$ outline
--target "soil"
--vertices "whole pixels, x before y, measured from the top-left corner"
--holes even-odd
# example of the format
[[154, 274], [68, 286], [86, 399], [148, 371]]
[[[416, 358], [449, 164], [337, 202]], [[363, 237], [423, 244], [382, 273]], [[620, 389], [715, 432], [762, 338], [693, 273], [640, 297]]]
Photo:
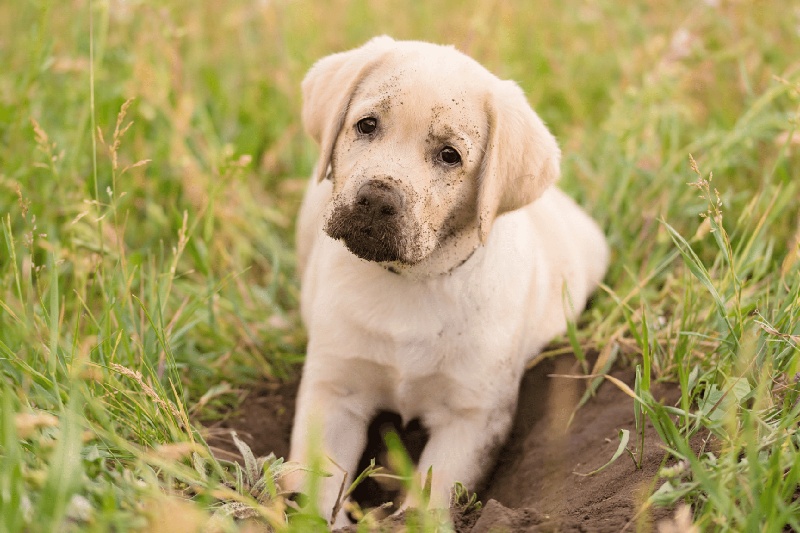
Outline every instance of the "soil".
[[[642, 503], [657, 486], [657, 472], [667, 459], [660, 440], [650, 425], [646, 426], [641, 468], [637, 468], [632, 458], [626, 453], [605, 469], [593, 476], [580, 476], [602, 466], [612, 457], [619, 444], [618, 430], [627, 429], [632, 433], [628, 447], [638, 455], [638, 437], [635, 429], [633, 400], [606, 380], [590, 400], [577, 411], [569, 428], [567, 422], [587, 387], [586, 381], [548, 376], [555, 374], [580, 374], [572, 355], [542, 361], [527, 372], [521, 384], [518, 408], [512, 433], [489, 480], [476, 492], [484, 505], [480, 511], [450, 510], [457, 532], [594, 532], [653, 531], [657, 522], [672, 513], [665, 509], [643, 509]], [[233, 428], [258, 457], [272, 453], [279, 457], [287, 457], [297, 384], [272, 383], [253, 391], [238, 411], [209, 429], [209, 442], [214, 452], [226, 458], [236, 458], [236, 451], [228, 431]], [[381, 433], [388, 428], [398, 429], [412, 457], [418, 456], [427, 436], [423, 428], [413, 423], [406, 428], [399, 428], [399, 417], [383, 412], [371, 425], [368, 448], [362, 459], [362, 468], [368, 464], [369, 457], [382, 457]], [[381, 487], [369, 479], [354, 496], [363, 508], [398, 497], [392, 487]], [[654, 396], [666, 403], [674, 403], [679, 395], [676, 385], [656, 384], [653, 388]], [[628, 368], [613, 372], [614, 376], [632, 386], [634, 373]], [[398, 519], [385, 522], [388, 529], [400, 529]]]

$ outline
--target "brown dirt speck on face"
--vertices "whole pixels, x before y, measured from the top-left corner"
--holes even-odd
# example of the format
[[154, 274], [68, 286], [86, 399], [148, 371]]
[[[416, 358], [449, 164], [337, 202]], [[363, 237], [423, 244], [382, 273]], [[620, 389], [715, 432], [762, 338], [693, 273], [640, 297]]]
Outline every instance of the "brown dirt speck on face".
[[[606, 463], [617, 449], [619, 429], [627, 429], [635, 434], [633, 401], [610, 382], [603, 383], [593, 398], [578, 410], [569, 428], [566, 423], [587, 385], [582, 381], [547, 377], [551, 374], [579, 374], [573, 356], [563, 356], [541, 362], [526, 373], [521, 385], [517, 412], [511, 436], [499, 455], [498, 463], [486, 485], [478, 490], [478, 498], [485, 503], [482, 510], [450, 510], [457, 532], [481, 533], [491, 531], [526, 532], [579, 532], [652, 531], [657, 521], [670, 515], [667, 509], [642, 510], [642, 503], [656, 487], [656, 474], [666, 458], [658, 437], [650, 425], [646, 426], [642, 468], [638, 469], [626, 454], [593, 477], [578, 476], [575, 472], [591, 472]], [[252, 392], [241, 408], [224, 422], [216, 424], [215, 437], [209, 441], [212, 447], [235, 454], [235, 446], [222, 438], [222, 428], [235, 429], [260, 457], [271, 452], [285, 457], [288, 452], [296, 384], [273, 384]], [[424, 444], [424, 430], [414, 424], [400, 429], [396, 420], [384, 413], [382, 422], [398, 429], [414, 457]], [[358, 501], [366, 504], [392, 500], [391, 490], [372, 484], [355, 496]], [[676, 401], [679, 393], [676, 386], [657, 384], [653, 389], [654, 396], [668, 403]], [[369, 454], [380, 457], [382, 452], [376, 427], [374, 423], [368, 447]], [[614, 371], [614, 376], [632, 385], [634, 372], [628, 369]], [[386, 524], [387, 530], [400, 530], [404, 524], [395, 517]]]

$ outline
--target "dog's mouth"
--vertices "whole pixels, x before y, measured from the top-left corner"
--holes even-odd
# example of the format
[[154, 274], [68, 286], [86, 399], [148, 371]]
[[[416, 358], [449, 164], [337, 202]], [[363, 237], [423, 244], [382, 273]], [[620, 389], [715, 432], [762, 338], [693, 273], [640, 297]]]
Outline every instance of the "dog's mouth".
[[375, 262], [398, 262], [406, 264], [411, 264], [403, 252], [404, 247], [399, 221], [379, 221], [350, 207], [344, 206], [339, 206], [334, 209], [325, 226], [326, 233], [333, 239], [341, 240], [350, 252], [363, 259]]
[[351, 253], [365, 260], [376, 262], [397, 262], [406, 263], [403, 257], [389, 239], [372, 236], [370, 227], [348, 232], [340, 238]]

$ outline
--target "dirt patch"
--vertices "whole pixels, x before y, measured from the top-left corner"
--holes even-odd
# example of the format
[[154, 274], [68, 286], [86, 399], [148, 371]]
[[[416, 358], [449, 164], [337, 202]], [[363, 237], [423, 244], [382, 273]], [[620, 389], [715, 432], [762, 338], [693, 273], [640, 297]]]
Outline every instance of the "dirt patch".
[[[559, 531], [599, 531], [618, 532], [627, 526], [631, 530], [651, 530], [653, 521], [664, 517], [666, 511], [656, 510], [657, 515], [638, 514], [642, 503], [655, 487], [655, 476], [665, 457], [659, 437], [650, 425], [646, 426], [642, 467], [638, 470], [627, 453], [597, 475], [586, 477], [574, 474], [591, 472], [607, 462], [618, 448], [620, 428], [631, 430], [630, 448], [637, 448], [633, 400], [609, 382], [604, 382], [591, 400], [578, 410], [569, 428], [565, 427], [586, 386], [585, 382], [561, 378], [547, 378], [548, 374], [578, 374], [571, 357], [543, 362], [527, 373], [521, 385], [519, 407], [511, 437], [487, 486], [479, 495], [485, 502], [494, 499], [507, 508], [533, 510], [549, 518], [551, 524], [536, 524], [526, 529], [524, 516], [517, 511], [507, 517], [515, 523], [511, 531], [549, 531], [553, 527]], [[652, 391], [655, 397], [670, 404], [680, 396], [677, 387], [656, 384]], [[634, 378], [633, 370], [619, 370], [612, 374], [632, 386]], [[480, 519], [474, 531], [487, 531], [480, 528]]]
[[222, 459], [237, 460], [241, 458], [230, 436], [230, 431], [235, 430], [240, 438], [250, 446], [254, 454], [258, 457], [274, 453], [276, 457], [288, 457], [290, 446], [290, 438], [298, 386], [297, 381], [288, 383], [267, 383], [249, 393], [239, 408], [232, 412], [223, 420], [206, 426], [207, 434], [206, 439], [213, 453]]
[[[610, 382], [603, 383], [593, 398], [577, 411], [569, 428], [566, 424], [586, 387], [586, 381], [547, 377], [551, 374], [579, 374], [573, 357], [568, 356], [542, 362], [526, 373], [520, 388], [519, 407], [509, 442], [501, 452], [494, 473], [478, 494], [485, 507], [478, 513], [452, 513], [458, 532], [507, 531], [511, 532], [576, 531], [608, 532], [653, 530], [654, 522], [667, 516], [667, 511], [658, 509], [641, 512], [642, 503], [656, 486], [656, 473], [666, 459], [660, 440], [650, 425], [646, 426], [642, 469], [637, 469], [632, 459], [626, 454], [600, 473], [587, 477], [575, 474], [591, 472], [606, 463], [617, 449], [619, 429], [631, 430], [630, 449], [638, 448], [634, 419], [633, 401]], [[235, 456], [235, 449], [226, 434], [228, 428], [236, 430], [258, 456], [274, 452], [278, 457], [288, 454], [296, 384], [271, 384], [252, 392], [239, 411], [213, 428], [209, 442], [215, 449]], [[426, 435], [421, 427], [397, 428], [397, 418], [384, 413], [370, 428], [370, 444], [364, 458], [381, 455], [380, 433], [387, 428], [399, 429], [413, 457], [424, 445]], [[392, 499], [391, 489], [373, 483], [363, 486], [355, 498], [362, 504], [375, 504]], [[654, 396], [668, 403], [675, 402], [679, 394], [676, 386], [656, 384], [653, 389]], [[614, 375], [628, 384], [633, 384], [633, 370], [617, 370]]]

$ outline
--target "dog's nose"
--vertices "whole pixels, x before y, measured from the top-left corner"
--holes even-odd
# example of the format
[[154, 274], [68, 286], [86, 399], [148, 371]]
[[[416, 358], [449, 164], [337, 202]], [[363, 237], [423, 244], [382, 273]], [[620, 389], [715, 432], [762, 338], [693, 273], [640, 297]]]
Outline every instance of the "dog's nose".
[[366, 214], [368, 214], [374, 219], [385, 219], [390, 218], [396, 215], [402, 207], [403, 197], [399, 191], [387, 182], [380, 180], [370, 180], [362, 185], [359, 189], [356, 196], [356, 204], [358, 209]]

